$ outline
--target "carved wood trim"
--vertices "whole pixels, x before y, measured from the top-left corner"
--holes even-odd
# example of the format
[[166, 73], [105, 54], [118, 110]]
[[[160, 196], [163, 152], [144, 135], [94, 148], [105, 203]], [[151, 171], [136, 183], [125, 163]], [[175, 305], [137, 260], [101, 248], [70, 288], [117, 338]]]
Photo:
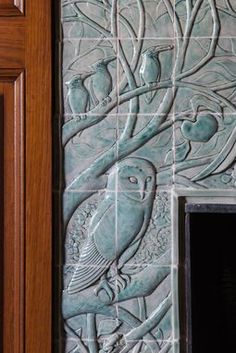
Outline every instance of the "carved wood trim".
[[[19, 84], [19, 79], [22, 83], [23, 81], [23, 70], [21, 69], [4, 69], [0, 68], [0, 82], [14, 82], [17, 84]], [[23, 92], [20, 93], [23, 94]]]
[[52, 305], [52, 272], [51, 268], [52, 262], [52, 182], [51, 178], [52, 172], [52, 157], [51, 153], [52, 143], [52, 130], [51, 126], [52, 120], [51, 79], [52, 75], [51, 62], [52, 51], [51, 36], [51, 12], [52, 4], [51, 0], [31, 0], [26, 2], [27, 28], [25, 60], [26, 74], [25, 106], [26, 116], [26, 173], [25, 184], [26, 190], [25, 194], [26, 212], [26, 240], [25, 244], [26, 258], [26, 278], [25, 295], [26, 299], [25, 322], [25, 332], [26, 338], [25, 353], [51, 353]]
[[1, 254], [2, 262], [0, 306], [2, 315], [1, 330], [2, 335], [0, 345], [2, 352], [6, 352], [23, 353], [24, 347], [24, 243], [25, 239], [24, 222], [24, 210], [25, 206], [24, 197], [24, 135], [24, 113], [23, 109], [24, 95], [23, 89], [24, 77], [23, 73], [18, 70], [0, 70], [1, 100], [1, 112], [2, 142], [0, 156], [1, 160], [2, 180], [1, 199], [4, 205], [0, 223], [2, 238], [1, 248], [3, 253]]
[[9, 0], [9, 4], [1, 4], [1, 1], [0, 4], [0, 17], [7, 16], [7, 17], [12, 16], [20, 16], [24, 15], [24, 0], [15, 0], [11, 1]]
[[[51, 0], [33, 0], [25, 1], [25, 16], [19, 16], [23, 6], [23, 0], [0, 0], [0, 92], [4, 90], [4, 119], [0, 120], [5, 123], [11, 121], [10, 135], [13, 142], [10, 148], [4, 150], [4, 154], [8, 153], [4, 160], [9, 166], [5, 174], [7, 185], [2, 187], [10, 206], [5, 205], [5, 214], [9, 209], [8, 223], [4, 230], [5, 249], [0, 248], [0, 255], [4, 254], [4, 276], [0, 273], [0, 283], [3, 277], [8, 287], [4, 283], [4, 306], [0, 307], [0, 311], [4, 309], [4, 315], [0, 314], [0, 331], [4, 337], [0, 351], [4, 353], [51, 353], [51, 304], [52, 300], [51, 277], [51, 226], [52, 222], [51, 203], [52, 188], [51, 183], [51, 84], [51, 55], [52, 51], [51, 42]], [[3, 228], [3, 224], [0, 230], [0, 242]], [[3, 134], [5, 140], [7, 135], [6, 129]], [[0, 198], [0, 210], [2, 205]], [[0, 297], [0, 305], [3, 303]]]

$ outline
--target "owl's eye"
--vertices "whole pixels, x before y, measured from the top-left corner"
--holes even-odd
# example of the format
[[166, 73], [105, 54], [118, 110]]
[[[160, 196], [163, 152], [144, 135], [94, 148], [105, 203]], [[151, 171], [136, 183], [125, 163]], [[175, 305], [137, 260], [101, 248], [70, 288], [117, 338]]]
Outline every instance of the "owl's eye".
[[131, 176], [130, 178], [129, 176], [129, 181], [132, 183], [137, 184], [138, 182], [137, 178], [133, 176]]
[[147, 183], [151, 182], [152, 178], [153, 177], [149, 176], [146, 178], [146, 181]]

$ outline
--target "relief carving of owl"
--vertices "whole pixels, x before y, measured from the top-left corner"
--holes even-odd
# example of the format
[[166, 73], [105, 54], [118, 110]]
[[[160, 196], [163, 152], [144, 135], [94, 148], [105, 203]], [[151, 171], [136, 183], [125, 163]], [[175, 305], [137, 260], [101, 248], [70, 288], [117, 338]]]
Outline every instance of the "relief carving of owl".
[[126, 158], [113, 167], [109, 174], [105, 196], [91, 220], [88, 232], [88, 239], [81, 251], [77, 267], [68, 286], [68, 293], [73, 294], [77, 293], [99, 282], [95, 290], [97, 296], [100, 290], [105, 290], [110, 299], [114, 298], [114, 293], [107, 277], [107, 273], [111, 268], [115, 268], [117, 282], [124, 289], [127, 283], [127, 279], [122, 273], [122, 268], [126, 262], [130, 260], [137, 251], [144, 235], [148, 227], [152, 211], [156, 185], [156, 172], [154, 166], [147, 160], [140, 158]]

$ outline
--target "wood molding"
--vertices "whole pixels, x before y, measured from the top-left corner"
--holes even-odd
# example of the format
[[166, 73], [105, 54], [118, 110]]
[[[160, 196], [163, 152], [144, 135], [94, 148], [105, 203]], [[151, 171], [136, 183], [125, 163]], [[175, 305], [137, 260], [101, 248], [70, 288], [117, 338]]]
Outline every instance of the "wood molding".
[[[23, 70], [18, 68], [19, 69], [2, 69], [0, 66], [0, 82], [15, 82], [18, 84], [23, 82]], [[21, 95], [23, 94], [22, 85], [21, 86]]]
[[0, 17], [20, 16], [24, 15], [24, 1], [22, 0], [8, 0], [8, 2], [4, 1], [4, 3], [2, 3], [2, 0], [0, 0]]
[[4, 200], [3, 214], [1, 214], [1, 242], [2, 256], [1, 297], [2, 334], [0, 346], [3, 352], [10, 352], [19, 353], [23, 352], [24, 346], [24, 244], [25, 238], [24, 215], [25, 204], [24, 195], [24, 180], [25, 176], [24, 169], [24, 94], [23, 90], [24, 78], [23, 73], [18, 70], [6, 71], [0, 70], [1, 119], [2, 141], [0, 156], [1, 160], [1, 166], [3, 165], [1, 178], [3, 187], [1, 191], [1, 200]]
[[[52, 57], [51, 34], [51, 0], [25, 0], [25, 15], [20, 17], [18, 12], [10, 15], [11, 4], [19, 8], [23, 1], [0, 0], [0, 94], [4, 99], [4, 108], [1, 104], [0, 109], [4, 109], [4, 119], [0, 119], [4, 126], [4, 149], [0, 154], [0, 158], [4, 160], [5, 185], [3, 189], [5, 200], [4, 211], [4, 248], [1, 255], [1, 244], [0, 245], [0, 266], [2, 254], [4, 257], [4, 276], [0, 273], [0, 283], [4, 277], [3, 288], [0, 292], [3, 298], [0, 302], [5, 315], [0, 315], [0, 331], [4, 337], [0, 351], [4, 353], [51, 353], [52, 347], [51, 341], [52, 331], [52, 229], [52, 175], [51, 137], [52, 109], [51, 89], [52, 74], [51, 63]], [[7, 135], [12, 143], [7, 141]], [[2, 218], [0, 213], [0, 222]]]
[[51, 15], [51, 0], [30, 0], [25, 3], [28, 23], [28, 29], [26, 39], [26, 51], [25, 55], [26, 61], [26, 149], [26, 273], [26, 306], [25, 321], [26, 343], [25, 353], [50, 353], [52, 348], [51, 340], [52, 332], [52, 241], [52, 152], [52, 113], [51, 84], [52, 76]]

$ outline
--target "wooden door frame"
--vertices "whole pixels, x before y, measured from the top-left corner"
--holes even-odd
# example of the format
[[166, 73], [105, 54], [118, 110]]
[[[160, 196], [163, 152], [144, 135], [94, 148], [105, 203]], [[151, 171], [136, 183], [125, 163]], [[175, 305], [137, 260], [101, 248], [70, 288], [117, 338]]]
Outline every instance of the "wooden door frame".
[[[8, 194], [4, 193], [4, 212], [12, 215], [12, 222], [5, 222], [1, 229], [1, 236], [7, 249], [10, 249], [10, 242], [14, 251], [4, 254], [5, 261], [3, 271], [4, 276], [14, 278], [12, 286], [4, 295], [9, 296], [8, 307], [2, 302], [2, 309], [4, 315], [3, 324], [0, 328], [5, 336], [3, 340], [3, 353], [48, 353], [52, 351], [51, 345], [52, 269], [52, 176], [52, 156], [51, 152], [52, 146], [52, 59], [51, 16], [52, 4], [51, 0], [11, 0], [0, 2], [0, 83], [4, 83], [11, 85], [14, 96], [14, 121], [12, 134], [14, 141], [13, 155], [11, 159], [5, 158], [4, 170], [13, 167], [15, 172], [13, 180], [7, 181], [10, 186]], [[14, 315], [7, 315], [8, 310], [12, 311]], [[15, 200], [13, 204], [9, 204], [9, 199]], [[6, 114], [4, 124], [8, 123]]]
[[26, 68], [27, 72], [26, 89], [26, 113], [27, 117], [25, 139], [26, 143], [25, 184], [25, 266], [25, 276], [26, 280], [25, 291], [25, 353], [46, 353], [51, 351], [51, 309], [52, 291], [51, 284], [52, 222], [52, 184], [51, 177], [52, 171], [51, 142], [52, 138], [51, 123], [52, 119], [51, 78], [52, 74], [51, 63], [51, 54], [52, 50], [51, 37], [51, 0], [26, 0], [26, 10], [29, 14], [29, 30], [26, 37]]

